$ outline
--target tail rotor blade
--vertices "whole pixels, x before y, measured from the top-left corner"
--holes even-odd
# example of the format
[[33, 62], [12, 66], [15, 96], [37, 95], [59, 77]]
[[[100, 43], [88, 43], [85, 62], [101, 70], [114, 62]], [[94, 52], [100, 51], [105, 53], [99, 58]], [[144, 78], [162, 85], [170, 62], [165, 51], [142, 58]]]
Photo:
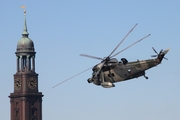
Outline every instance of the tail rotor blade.
[[160, 49], [162, 50], [158, 53], [161, 54], [163, 50], [164, 49]]
[[157, 57], [157, 55], [151, 55], [151, 57]]
[[164, 57], [165, 60], [168, 60], [168, 58]]
[[157, 55], [158, 53], [154, 48], [153, 46], [152, 48]]

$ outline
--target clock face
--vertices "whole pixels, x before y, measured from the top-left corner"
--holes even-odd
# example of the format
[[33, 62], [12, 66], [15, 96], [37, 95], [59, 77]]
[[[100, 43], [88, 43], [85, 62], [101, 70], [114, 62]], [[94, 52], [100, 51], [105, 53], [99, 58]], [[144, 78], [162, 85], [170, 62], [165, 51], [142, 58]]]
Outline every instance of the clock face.
[[31, 89], [35, 89], [37, 85], [37, 81], [36, 78], [32, 77], [28, 79], [28, 87]]
[[19, 90], [21, 86], [21, 79], [15, 79], [14, 82], [14, 86], [15, 90]]

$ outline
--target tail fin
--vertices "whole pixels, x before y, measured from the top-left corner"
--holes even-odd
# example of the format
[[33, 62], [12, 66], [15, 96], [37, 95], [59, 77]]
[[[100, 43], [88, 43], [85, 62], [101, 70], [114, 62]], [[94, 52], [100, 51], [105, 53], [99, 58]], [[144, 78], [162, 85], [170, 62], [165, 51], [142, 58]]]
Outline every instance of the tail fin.
[[165, 55], [166, 54], [167, 54], [170, 49], [169, 48], [165, 50], [160, 52], [158, 55], [157, 60], [158, 58], [160, 62], [161, 62], [163, 58], [168, 59], [164, 57]]

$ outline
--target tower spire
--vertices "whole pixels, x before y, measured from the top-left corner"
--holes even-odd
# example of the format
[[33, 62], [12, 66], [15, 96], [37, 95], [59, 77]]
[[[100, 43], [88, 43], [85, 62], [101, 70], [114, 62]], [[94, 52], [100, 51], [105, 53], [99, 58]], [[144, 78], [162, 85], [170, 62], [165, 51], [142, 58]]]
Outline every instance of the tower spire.
[[25, 6], [23, 6], [24, 10], [24, 27], [22, 35], [24, 37], [28, 37], [29, 33], [27, 31], [26, 16], [26, 11]]

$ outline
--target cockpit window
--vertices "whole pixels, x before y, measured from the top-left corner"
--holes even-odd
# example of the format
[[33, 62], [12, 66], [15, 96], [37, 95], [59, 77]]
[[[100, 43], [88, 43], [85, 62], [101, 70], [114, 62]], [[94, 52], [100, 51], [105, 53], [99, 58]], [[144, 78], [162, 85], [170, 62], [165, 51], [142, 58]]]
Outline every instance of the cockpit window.
[[93, 75], [97, 74], [96, 73], [96, 70], [94, 70], [92, 74]]

